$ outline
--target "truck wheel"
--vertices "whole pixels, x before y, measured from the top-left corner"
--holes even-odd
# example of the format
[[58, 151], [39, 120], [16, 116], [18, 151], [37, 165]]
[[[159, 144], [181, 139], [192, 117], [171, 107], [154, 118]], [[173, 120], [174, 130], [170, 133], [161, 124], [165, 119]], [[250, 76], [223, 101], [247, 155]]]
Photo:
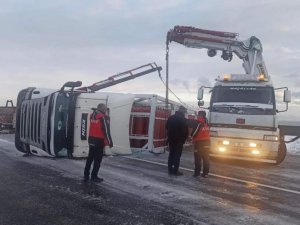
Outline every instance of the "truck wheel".
[[283, 142], [281, 142], [279, 146], [277, 158], [276, 163], [278, 165], [285, 159], [287, 151], [286, 144]]

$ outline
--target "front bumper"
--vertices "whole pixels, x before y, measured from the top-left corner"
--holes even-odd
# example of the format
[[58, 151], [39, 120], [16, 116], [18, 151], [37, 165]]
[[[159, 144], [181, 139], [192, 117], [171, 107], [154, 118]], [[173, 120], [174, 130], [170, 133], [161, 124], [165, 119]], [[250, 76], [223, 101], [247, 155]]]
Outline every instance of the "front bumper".
[[229, 158], [246, 160], [253, 161], [272, 162], [276, 162], [277, 157], [278, 153], [279, 141], [270, 141], [256, 140], [237, 138], [212, 137], [211, 137], [211, 142], [210, 155], [216, 157]]

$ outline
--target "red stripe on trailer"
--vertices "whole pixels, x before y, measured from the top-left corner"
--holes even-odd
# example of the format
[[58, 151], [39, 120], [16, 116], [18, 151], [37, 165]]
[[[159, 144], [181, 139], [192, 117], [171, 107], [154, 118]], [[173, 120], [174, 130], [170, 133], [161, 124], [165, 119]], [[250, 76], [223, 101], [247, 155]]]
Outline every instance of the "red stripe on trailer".
[[156, 112], [155, 126], [154, 129], [154, 139], [156, 139], [153, 144], [155, 148], [167, 146], [166, 139], [167, 138], [165, 124], [166, 126], [166, 122], [170, 114], [169, 110], [158, 108]]
[[[131, 110], [132, 114], [130, 120], [130, 146], [134, 148], [141, 148], [150, 140], [146, 139], [141, 139], [141, 137], [145, 137], [149, 136], [148, 131], [149, 127], [150, 113], [151, 107], [149, 106], [134, 105]], [[162, 147], [166, 147], [166, 131], [165, 127], [167, 119], [170, 115], [170, 111], [165, 109], [159, 108], [157, 106], [155, 113], [155, 117], [153, 133], [153, 144], [154, 148]], [[138, 115], [134, 115], [134, 113], [138, 113]]]
[[131, 112], [134, 113], [140, 113], [137, 115], [131, 115], [131, 123], [132, 131], [130, 135], [133, 136], [130, 140], [130, 146], [136, 148], [142, 148], [147, 142], [147, 140], [139, 139], [139, 137], [143, 137], [148, 136], [149, 120], [149, 115], [145, 115], [145, 114], [150, 113], [150, 107], [148, 106], [133, 106]]

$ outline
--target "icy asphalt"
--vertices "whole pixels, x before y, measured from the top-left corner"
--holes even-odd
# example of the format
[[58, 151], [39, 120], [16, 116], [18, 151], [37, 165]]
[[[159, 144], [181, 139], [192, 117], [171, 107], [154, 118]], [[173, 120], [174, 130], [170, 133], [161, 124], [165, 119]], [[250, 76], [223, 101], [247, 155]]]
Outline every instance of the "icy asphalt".
[[278, 166], [237, 161], [216, 160], [211, 162], [211, 176], [207, 179], [196, 179], [192, 177], [193, 159], [191, 152], [185, 152], [182, 157], [181, 164], [184, 175], [179, 177], [169, 176], [166, 169], [167, 154], [157, 155], [144, 152], [138, 152], [130, 156], [124, 157], [116, 156], [104, 158], [100, 171], [100, 176], [104, 178], [104, 182], [96, 185], [82, 182], [82, 174], [85, 160], [56, 159], [31, 156], [25, 157], [13, 147], [13, 135], [0, 135], [0, 225], [52, 224], [169, 224], [300, 224], [300, 156], [294, 155], [288, 155], [284, 162]]

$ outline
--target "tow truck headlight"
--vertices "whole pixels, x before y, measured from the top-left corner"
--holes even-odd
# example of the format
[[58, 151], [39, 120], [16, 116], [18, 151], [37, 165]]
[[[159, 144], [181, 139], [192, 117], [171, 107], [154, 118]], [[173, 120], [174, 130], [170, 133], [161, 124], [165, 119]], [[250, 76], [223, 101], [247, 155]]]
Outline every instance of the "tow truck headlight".
[[257, 144], [252, 142], [253, 143], [249, 143], [249, 147], [257, 147]]
[[257, 79], [260, 81], [265, 81], [265, 75], [264, 74], [260, 74]]
[[225, 152], [226, 150], [227, 149], [223, 147], [219, 147], [219, 151], [221, 152]]
[[251, 152], [253, 153], [251, 154], [258, 155], [260, 154], [260, 151], [256, 150], [252, 150]]
[[223, 140], [222, 144], [223, 142], [223, 145], [229, 145], [231, 143], [227, 140]]
[[230, 75], [226, 74], [224, 74], [223, 80], [226, 81], [230, 80]]
[[278, 136], [276, 135], [264, 135], [263, 140], [268, 141], [278, 141]]

